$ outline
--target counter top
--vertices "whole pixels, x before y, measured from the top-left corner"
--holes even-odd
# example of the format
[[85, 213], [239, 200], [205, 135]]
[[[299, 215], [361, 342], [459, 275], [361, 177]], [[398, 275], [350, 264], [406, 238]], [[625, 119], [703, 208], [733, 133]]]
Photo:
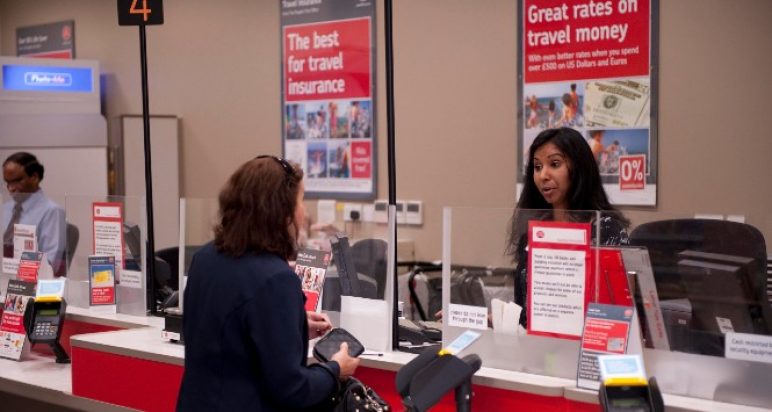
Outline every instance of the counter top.
[[[71, 346], [184, 367], [184, 346], [165, 341], [160, 337], [164, 319], [151, 317], [146, 318], [125, 315], [95, 313], [79, 308], [68, 308], [68, 317], [79, 321], [128, 328], [119, 331], [83, 334], [72, 336]], [[71, 393], [70, 365], [58, 365], [50, 358], [32, 353], [30, 360], [23, 362], [0, 360], [0, 366], [9, 364], [13, 367], [0, 367], [0, 383], [6, 391], [21, 393], [39, 392], [42, 396], [35, 396], [42, 400], [63, 405], [71, 405], [78, 402], [98, 402], [83, 398], [74, 397]], [[574, 380], [482, 367], [473, 378], [473, 383], [484, 386], [551, 397], [559, 397], [576, 402], [594, 404], [598, 403], [596, 392], [576, 388]], [[765, 409], [674, 395], [663, 395], [669, 411], [722, 411], [759, 412]], [[367, 351], [361, 358], [361, 367], [395, 372], [417, 355], [403, 352], [388, 352], [380, 354]], [[93, 405], [74, 406], [88, 411]], [[45, 382], [44, 386], [26, 382]]]
[[[482, 367], [473, 377], [473, 383], [480, 385], [502, 389], [523, 392], [545, 396], [563, 396], [563, 390], [565, 386], [573, 384], [572, 380], [492, 368]], [[360, 356], [360, 366], [386, 370], [395, 371], [418, 355], [404, 352], [387, 352], [379, 356], [372, 356], [364, 355]]]
[[69, 305], [68, 304], [66, 312], [67, 319], [81, 322], [128, 329], [150, 326], [158, 328], [163, 328], [165, 320], [161, 317], [145, 316], [136, 316], [117, 313], [101, 312]]
[[161, 327], [143, 327], [141, 328], [129, 329], [105, 333], [95, 333], [72, 336], [70, 343], [72, 347], [77, 347], [142, 359], [167, 363], [180, 366], [184, 365], [184, 345], [161, 340]]
[[72, 395], [71, 364], [57, 364], [52, 356], [45, 356], [32, 352], [23, 361], [16, 361], [8, 359], [0, 359], [0, 390], [17, 396], [33, 398], [37, 400], [55, 405], [59, 405], [83, 411], [132, 411], [126, 408]]

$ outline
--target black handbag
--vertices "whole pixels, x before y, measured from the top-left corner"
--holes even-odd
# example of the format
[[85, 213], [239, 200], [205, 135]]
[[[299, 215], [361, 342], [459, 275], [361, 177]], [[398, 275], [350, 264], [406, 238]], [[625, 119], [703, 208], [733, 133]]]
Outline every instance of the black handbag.
[[365, 385], [361, 381], [351, 376], [348, 380], [342, 383], [340, 391], [333, 400], [333, 412], [387, 412], [391, 411], [390, 405], [385, 401], [371, 388]]

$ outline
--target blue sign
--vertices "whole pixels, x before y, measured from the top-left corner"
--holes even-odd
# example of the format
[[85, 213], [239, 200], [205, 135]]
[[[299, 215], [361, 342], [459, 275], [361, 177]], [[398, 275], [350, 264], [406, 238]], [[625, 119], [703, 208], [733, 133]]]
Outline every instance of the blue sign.
[[3, 89], [13, 91], [28, 91], [65, 92], [89, 93], [93, 91], [92, 68], [70, 67], [40, 66], [8, 65], [3, 65]]

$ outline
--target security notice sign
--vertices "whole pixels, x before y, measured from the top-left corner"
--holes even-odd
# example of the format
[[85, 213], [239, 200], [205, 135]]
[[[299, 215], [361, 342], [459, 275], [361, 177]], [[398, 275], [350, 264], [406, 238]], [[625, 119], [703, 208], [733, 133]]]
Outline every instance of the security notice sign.
[[281, 10], [283, 91], [282, 96], [284, 157], [301, 165], [305, 173], [306, 196], [314, 198], [333, 198], [367, 199], [375, 196], [375, 91], [374, 82], [375, 0], [280, 0]]
[[518, 173], [518, 185], [522, 186], [529, 147], [539, 133], [547, 128], [571, 127], [583, 134], [598, 164], [606, 192], [615, 204], [656, 206], [657, 164], [656, 95], [657, 77], [655, 58], [657, 49], [656, 28], [658, 0], [520, 0], [520, 55], [518, 59], [520, 101], [518, 139], [518, 149], [521, 168]]

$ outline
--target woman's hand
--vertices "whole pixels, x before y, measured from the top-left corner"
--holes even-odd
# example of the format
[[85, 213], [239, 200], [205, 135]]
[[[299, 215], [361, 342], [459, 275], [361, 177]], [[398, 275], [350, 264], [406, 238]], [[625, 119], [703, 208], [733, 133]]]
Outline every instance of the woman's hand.
[[325, 314], [311, 311], [307, 311], [308, 332], [309, 336], [309, 340], [317, 338], [322, 336], [326, 334], [332, 327], [329, 317]]
[[353, 375], [360, 362], [359, 358], [351, 357], [348, 352], [348, 345], [346, 342], [342, 342], [340, 346], [340, 350], [332, 356], [331, 360], [335, 361], [338, 363], [340, 370], [339, 380], [344, 381]]
[[443, 318], [443, 312], [441, 309], [434, 314], [435, 321], [440, 322], [442, 322]]

